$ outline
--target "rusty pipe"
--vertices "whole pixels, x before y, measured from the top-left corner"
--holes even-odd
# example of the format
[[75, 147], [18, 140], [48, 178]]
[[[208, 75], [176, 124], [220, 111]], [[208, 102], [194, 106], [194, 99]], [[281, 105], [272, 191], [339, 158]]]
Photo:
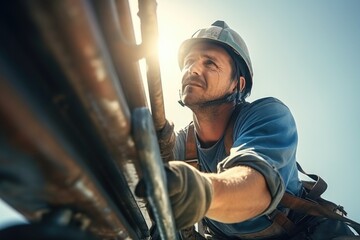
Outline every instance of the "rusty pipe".
[[147, 102], [139, 66], [138, 62], [144, 55], [143, 49], [136, 44], [129, 4], [127, 0], [92, 0], [90, 5], [95, 18], [99, 24], [99, 30], [104, 37], [104, 40], [108, 49], [109, 56], [114, 63], [114, 68], [119, 78], [119, 83], [124, 90], [123, 92], [128, 104], [130, 110], [140, 107], [147, 107]]
[[[32, 221], [39, 221], [45, 213], [51, 212], [53, 207], [70, 207], [77, 212], [77, 216], [90, 221], [89, 230], [98, 236], [117, 239], [137, 238], [135, 234], [123, 215], [119, 212], [110, 198], [102, 189], [99, 183], [86, 165], [82, 155], [71, 142], [72, 142], [51, 115], [47, 103], [36, 101], [31, 94], [22, 92], [14, 85], [18, 78], [24, 79], [24, 75], [19, 77], [13, 71], [11, 79], [0, 72], [0, 92], [1, 138], [8, 147], [1, 148], [0, 155], [0, 160], [2, 176], [2, 188], [0, 188], [1, 196], [11, 205]], [[5, 186], [12, 186], [10, 189]]]
[[139, 0], [139, 15], [141, 23], [142, 42], [140, 46], [144, 49], [147, 68], [147, 77], [150, 101], [151, 105], [151, 110], [155, 128], [157, 135], [163, 161], [166, 162], [174, 159], [173, 153], [172, 151], [175, 144], [175, 138], [174, 127], [172, 123], [166, 120], [162, 88], [160, 67], [158, 53], [158, 27], [156, 10], [157, 8], [157, 4], [156, 0]]
[[[49, 59], [53, 59], [56, 65], [64, 75], [60, 81], [69, 81], [87, 113], [93, 122], [94, 130], [108, 150], [107, 158], [118, 161], [119, 165], [109, 170], [110, 165], [100, 158], [91, 162], [85, 159], [90, 166], [99, 166], [98, 174], [102, 175], [102, 179], [107, 179], [116, 191], [111, 192], [118, 198], [115, 199], [117, 206], [122, 205], [123, 214], [127, 214], [127, 220], [132, 221], [137, 226], [131, 225], [135, 228], [143, 224], [143, 232], [148, 230], [132, 194], [116, 185], [124, 173], [129, 181], [130, 187], [134, 186], [137, 181], [137, 172], [133, 170], [137, 162], [131, 160], [134, 156], [135, 150], [129, 132], [129, 112], [120, 87], [112, 85], [114, 72], [108, 69], [102, 54], [102, 50], [98, 47], [87, 22], [87, 14], [85, 10], [84, 1], [33, 1], [26, 3], [32, 17], [29, 22], [34, 22], [42, 37], [36, 38], [34, 33], [33, 38], [39, 41], [34, 49], [35, 55], [30, 57], [36, 60], [42, 57], [42, 52], [36, 54], [37, 47], [41, 46]], [[49, 66], [45, 65], [33, 66], [39, 71], [45, 71]], [[54, 76], [47, 76], [47, 84], [51, 85]], [[83, 122], [77, 122], [80, 129]], [[108, 172], [100, 172], [106, 167]], [[76, 122], [77, 118], [69, 120]], [[22, 46], [18, 46], [20, 50]], [[74, 116], [66, 116], [71, 118]]]
[[158, 27], [156, 11], [157, 7], [157, 3], [156, 0], [138, 0], [139, 8], [139, 13], [138, 13], [141, 23], [142, 42], [142, 46], [145, 51], [145, 56], [147, 68], [147, 76], [152, 115], [156, 131], [159, 131], [163, 129], [166, 123], [165, 113], [161, 79], [160, 67], [158, 53]]
[[[118, 76], [98, 25], [94, 18], [90, 1], [66, 1], [43, 1], [31, 2], [31, 9], [34, 17], [47, 46], [79, 97], [82, 104], [91, 118], [96, 131], [102, 140], [111, 157], [115, 161], [117, 172], [110, 176], [115, 193], [118, 197], [118, 201], [122, 202], [122, 210], [125, 211], [127, 217], [143, 235], [147, 235], [148, 228], [134, 197], [129, 193], [122, 197], [126, 192], [119, 193], [120, 186], [116, 186], [117, 180], [124, 174], [130, 188], [134, 188], [138, 180], [137, 161], [132, 161], [137, 156], [130, 134], [130, 114]], [[132, 74], [131, 69], [126, 70]], [[115, 172], [111, 168], [109, 172]]]

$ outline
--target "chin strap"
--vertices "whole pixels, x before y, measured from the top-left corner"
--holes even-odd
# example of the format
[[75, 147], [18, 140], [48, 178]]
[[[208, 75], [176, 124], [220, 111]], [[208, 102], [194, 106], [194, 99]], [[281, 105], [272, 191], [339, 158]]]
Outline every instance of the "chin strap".
[[[216, 99], [200, 104], [201, 107], [205, 107], [218, 105], [226, 103], [233, 102], [234, 100], [239, 101], [239, 92], [235, 92], [224, 96], [220, 98]], [[186, 105], [181, 99], [177, 102], [182, 106], [185, 107]], [[179, 94], [180, 96], [180, 91]]]
[[178, 103], [183, 107], [185, 107], [185, 103], [181, 100], [181, 93], [180, 88], [178, 92], [179, 94], [179, 98]]
[[217, 99], [206, 102], [201, 104], [202, 107], [212, 106], [219, 105], [226, 103], [232, 102], [236, 99], [237, 93], [231, 93], [233, 94], [229, 94]]

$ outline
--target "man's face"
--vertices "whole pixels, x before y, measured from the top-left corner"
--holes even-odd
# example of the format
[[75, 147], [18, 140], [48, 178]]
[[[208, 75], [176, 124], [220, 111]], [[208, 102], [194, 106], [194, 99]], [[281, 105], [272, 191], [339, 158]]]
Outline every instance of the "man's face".
[[195, 45], [194, 45], [184, 59], [184, 66], [182, 70], [183, 77], [182, 78], [182, 101], [188, 106], [198, 106], [209, 101], [220, 98], [235, 91], [236, 89], [236, 81], [231, 81], [231, 76], [232, 70], [231, 63], [232, 59], [222, 47], [213, 44], [205, 43], [200, 43]]

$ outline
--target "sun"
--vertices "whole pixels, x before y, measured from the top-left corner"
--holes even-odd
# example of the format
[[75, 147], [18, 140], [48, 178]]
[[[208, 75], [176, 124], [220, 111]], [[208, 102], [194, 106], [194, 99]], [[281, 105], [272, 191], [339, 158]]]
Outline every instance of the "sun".
[[164, 65], [166, 65], [163, 67], [174, 67], [174, 65], [169, 65], [177, 61], [176, 60], [176, 55], [177, 51], [176, 50], [177, 46], [170, 40], [172, 39], [164, 34], [163, 35], [162, 37], [159, 37], [158, 46], [159, 61]]

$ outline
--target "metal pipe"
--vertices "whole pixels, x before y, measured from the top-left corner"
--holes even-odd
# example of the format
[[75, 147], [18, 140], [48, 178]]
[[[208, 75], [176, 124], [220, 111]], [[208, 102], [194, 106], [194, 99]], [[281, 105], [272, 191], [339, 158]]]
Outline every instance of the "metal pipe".
[[156, 131], [159, 131], [163, 129], [166, 123], [165, 113], [161, 79], [160, 68], [158, 54], [158, 30], [157, 17], [156, 12], [157, 4], [156, 0], [139, 0], [139, 15], [141, 22], [142, 42], [142, 46], [145, 51], [145, 56], [147, 67], [147, 76], [152, 115]]
[[[58, 118], [54, 118], [48, 101], [39, 101], [20, 84], [17, 79], [25, 79], [16, 72], [5, 74], [0, 70], [0, 127], [1, 139], [6, 147], [1, 147], [0, 154], [2, 188], [0, 188], [0, 195], [12, 206], [26, 216], [28, 220], [39, 221], [46, 212], [51, 212], [53, 207], [69, 207], [75, 210], [80, 218], [91, 219], [90, 231], [97, 235], [105, 238], [126, 239], [130, 237], [136, 239], [136, 235], [132, 228], [124, 217], [117, 209], [107, 193], [103, 191], [99, 183], [85, 163], [82, 153], [78, 152], [76, 144], [67, 136], [67, 132], [58, 125]], [[8, 70], [12, 67], [2, 65]], [[13, 186], [9, 189], [5, 186]]]
[[149, 94], [151, 106], [151, 110], [156, 131], [163, 161], [166, 162], [174, 159], [172, 150], [175, 144], [175, 139], [174, 126], [167, 121], [165, 115], [163, 95], [162, 88], [160, 68], [158, 53], [158, 29], [156, 9], [157, 5], [156, 0], [139, 0], [139, 15], [141, 22], [141, 29], [143, 40], [140, 46], [144, 49], [147, 68], [147, 75]]
[[159, 147], [156, 141], [156, 135], [151, 115], [148, 108], [139, 108], [134, 110], [132, 116], [134, 140], [139, 153], [139, 159], [146, 186], [146, 192], [147, 198], [152, 208], [157, 225], [160, 233], [161, 239], [177, 239], [175, 223], [172, 212], [166, 184], [166, 178], [162, 160], [160, 154]]
[[[130, 116], [131, 110], [147, 106], [136, 61], [141, 57], [146, 46], [156, 46], [157, 36], [156, 5], [149, 1], [141, 7], [142, 27], [147, 22], [153, 26], [143, 27], [144, 43], [139, 46], [131, 47], [134, 42], [130, 15], [127, 1], [101, 1], [69, 0], [55, 1], [36, 0], [23, 3], [18, 2], [20, 6], [25, 5], [30, 17], [29, 21], [22, 22], [25, 34], [32, 34], [33, 41], [26, 43], [27, 37], [18, 41], [25, 45], [30, 57], [25, 57], [19, 66], [9, 66], [16, 72], [24, 71], [27, 78], [22, 76], [17, 83], [25, 89], [33, 84], [26, 82], [41, 79], [37, 86], [49, 88], [49, 92], [39, 92], [52, 96], [35, 102], [36, 111], [27, 105], [29, 100], [16, 100], [23, 94], [15, 93], [13, 97], [3, 94], [2, 104], [7, 98], [17, 104], [4, 110], [4, 114], [12, 117], [6, 122], [16, 124], [12, 131], [25, 136], [26, 144], [15, 145], [22, 151], [30, 146], [36, 155], [33, 161], [50, 166], [51, 172], [44, 168], [40, 172], [45, 174], [45, 179], [51, 191], [43, 190], [46, 197], [43, 202], [54, 206], [68, 204], [83, 209], [90, 217], [104, 223], [100, 224], [95, 220], [89, 227], [99, 235], [109, 237], [132, 238], [147, 237], [147, 226], [129, 189], [134, 187], [141, 171], [147, 174], [153, 190], [161, 190], [155, 194], [150, 193], [150, 200], [163, 239], [175, 239], [175, 229], [165, 187], [165, 180], [159, 155], [159, 149], [150, 112], [135, 114], [131, 117], [135, 124], [131, 127]], [[150, 69], [148, 73], [151, 106], [156, 130], [161, 130], [166, 122], [164, 111], [160, 74], [157, 57], [157, 50], [155, 54], [145, 53]], [[137, 123], [145, 123], [146, 129], [139, 129], [145, 136], [136, 142], [147, 141], [145, 148], [136, 149], [129, 129], [136, 129]], [[84, 116], [80, 116], [63, 108], [52, 109], [59, 98], [65, 98], [67, 104], [74, 104]], [[61, 166], [72, 178], [70, 182], [76, 182], [68, 192], [68, 184], [58, 192], [54, 191], [62, 181], [69, 182], [62, 172], [56, 172], [56, 166]], [[140, 172], [137, 163], [137, 149], [141, 158], [150, 157], [151, 164], [149, 170], [143, 163]], [[88, 198], [88, 205], [78, 206], [84, 201], [71, 198], [81, 194]], [[61, 94], [54, 94], [53, 85], [69, 85], [69, 89], [57, 89]], [[111, 40], [111, 27], [118, 28], [118, 40]], [[38, 91], [26, 90], [31, 102], [38, 95]], [[64, 128], [64, 117], [77, 133], [70, 133], [68, 128]], [[114, 9], [114, 4], [117, 8], [118, 15], [107, 17], [106, 12]], [[80, 139], [83, 145], [89, 144], [93, 148], [82, 152], [84, 148], [75, 142]], [[43, 117], [49, 120], [50, 128], [43, 128]], [[50, 145], [41, 145], [42, 141], [31, 141], [39, 136]], [[24, 121], [39, 132], [23, 128]], [[35, 75], [27, 74], [29, 69], [34, 68]], [[14, 80], [7, 75], [7, 84]], [[35, 32], [28, 31], [27, 27], [35, 28]], [[56, 118], [48, 112], [56, 112]], [[95, 151], [97, 156], [88, 156]], [[73, 92], [75, 97], [67, 99]], [[21, 27], [13, 30], [20, 32]], [[19, 43], [19, 49], [25, 48]], [[91, 139], [83, 139], [90, 135]], [[83, 169], [84, 175], [80, 173]]]
[[92, 0], [90, 6], [99, 25], [99, 30], [104, 37], [104, 41], [108, 49], [109, 55], [113, 62], [115, 72], [117, 73], [119, 80], [118, 84], [122, 85], [123, 92], [128, 104], [130, 110], [140, 107], [144, 107], [148, 106], [138, 62], [145, 54], [142, 48], [138, 46], [137, 47], [135, 38], [129, 4], [127, 0]]
[[[15, 81], [13, 74], [7, 74], [8, 83], [16, 82], [21, 88], [26, 89], [26, 95], [36, 99], [43, 98], [36, 103], [38, 112], [28, 109], [28, 113], [35, 116], [30, 122], [26, 116], [20, 115], [23, 109], [16, 106], [5, 111], [4, 115], [8, 115], [7, 111], [14, 111], [19, 114], [16, 120], [9, 120], [24, 126], [36, 126], [40, 129], [42, 122], [37, 117], [51, 118], [55, 127], [45, 130], [39, 136], [32, 132], [26, 138], [30, 146], [31, 141], [55, 129], [60, 136], [65, 135], [58, 144], [62, 147], [67, 146], [70, 154], [75, 154], [84, 170], [92, 174], [92, 178], [88, 180], [79, 180], [75, 187], [84, 194], [95, 193], [90, 196], [95, 203], [86, 209], [94, 223], [91, 227], [100, 235], [121, 237], [129, 230], [131, 238], [146, 237], [147, 226], [141, 229], [146, 224], [140, 212], [127, 183], [135, 185], [137, 181], [137, 173], [134, 169], [134, 162], [129, 161], [136, 156], [134, 146], [130, 134], [129, 113], [126, 118], [126, 102], [121, 98], [122, 94], [112, 89], [111, 81], [103, 81], [103, 69], [109, 70], [105, 67], [99, 66], [101, 50], [92, 44], [93, 39], [86, 22], [87, 18], [81, 1], [37, 1], [28, 2], [14, 1], [18, 15], [14, 15], [4, 21], [1, 16], [0, 26], [7, 25], [1, 31], [5, 31], [9, 37], [15, 36], [14, 42], [0, 46], [0, 54], [9, 51], [9, 58], [4, 60], [9, 66], [0, 63], [2, 69], [12, 69], [12, 73], [24, 73]], [[56, 166], [63, 164], [56, 161], [60, 158], [55, 148], [46, 148], [47, 144], [41, 145], [53, 155], [46, 155], [38, 150], [34, 162], [40, 161], [49, 164], [54, 164], [49, 172], [45, 167], [42, 171], [50, 177], [58, 176], [55, 183], [62, 184], [63, 176], [56, 172]], [[70, 199], [65, 190], [60, 197], [54, 192], [44, 192], [52, 198], [41, 201], [54, 207]], [[95, 202], [104, 197], [112, 203], [111, 207], [101, 208], [105, 205]], [[94, 180], [99, 188], [96, 192], [88, 191], [88, 184], [92, 184]], [[109, 161], [115, 159], [122, 163], [123, 171]], [[80, 208], [87, 206], [80, 206], [84, 201], [74, 201], [66, 202]], [[65, 168], [65, 173], [75, 171], [81, 171], [81, 167]], [[68, 80], [71, 84], [72, 88], [62, 88]], [[74, 128], [68, 129], [62, 129], [63, 125], [70, 124]], [[96, 224], [97, 218], [107, 224]], [[64, 106], [57, 106], [57, 101], [64, 102]], [[19, 152], [28, 145], [19, 145]], [[124, 228], [119, 224], [122, 220], [126, 223]], [[125, 180], [123, 173], [128, 174], [129, 178]], [[99, 152], [105, 144], [106, 151]], [[48, 116], [55, 112], [57, 117]], [[12, 101], [11, 97], [2, 101]], [[140, 228], [141, 233], [135, 232]], [[93, 126], [89, 120], [93, 120]], [[23, 131], [17, 131], [20, 135]], [[56, 142], [58, 136], [54, 136]], [[85, 139], [89, 136], [93, 139]], [[97, 141], [93, 138], [102, 139]], [[27, 103], [33, 101], [23, 101]]]
[[[133, 194], [128, 189], [127, 183], [133, 189], [138, 180], [137, 161], [133, 161], [136, 156], [136, 151], [130, 135], [130, 112], [125, 99], [120, 82], [97, 22], [94, 16], [91, 3], [84, 1], [65, 1], [45, 1], [31, 2], [31, 10], [47, 46], [72, 86], [91, 119], [95, 130], [108, 152], [111, 161], [115, 161], [116, 165], [106, 161], [91, 163], [90, 164], [97, 166], [98, 170], [105, 169], [101, 177], [107, 179], [112, 189], [113, 196], [116, 197], [116, 202], [124, 214], [141, 236], [149, 235], [147, 224]], [[126, 70], [131, 73], [131, 68]]]

